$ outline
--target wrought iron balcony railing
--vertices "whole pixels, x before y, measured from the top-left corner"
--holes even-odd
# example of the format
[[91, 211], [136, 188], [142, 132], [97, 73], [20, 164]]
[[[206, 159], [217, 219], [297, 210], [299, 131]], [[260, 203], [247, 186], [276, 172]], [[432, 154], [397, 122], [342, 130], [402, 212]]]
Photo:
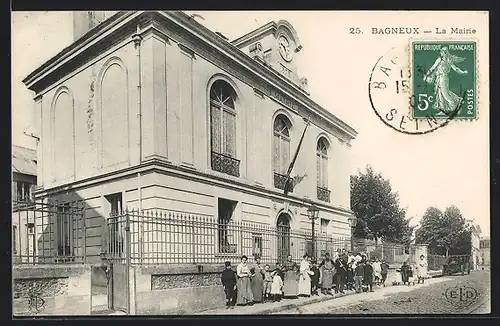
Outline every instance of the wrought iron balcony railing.
[[[274, 185], [276, 188], [284, 190], [285, 189], [286, 177], [287, 176], [274, 172]], [[294, 186], [295, 186], [294, 179], [291, 177], [289, 177], [288, 182], [288, 190], [289, 192], [293, 192]]]
[[241, 176], [240, 175], [239, 167], [240, 163], [240, 160], [234, 158], [217, 152], [212, 152], [211, 159], [211, 166], [213, 170], [220, 172], [237, 177]]
[[321, 187], [317, 187], [317, 198], [322, 201], [329, 202], [330, 202], [330, 192], [328, 189]]

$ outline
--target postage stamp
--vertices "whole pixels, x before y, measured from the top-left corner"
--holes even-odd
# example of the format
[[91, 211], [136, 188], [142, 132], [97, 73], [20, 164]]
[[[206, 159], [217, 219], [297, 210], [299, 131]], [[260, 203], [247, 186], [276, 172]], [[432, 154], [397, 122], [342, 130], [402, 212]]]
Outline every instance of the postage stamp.
[[451, 112], [456, 109], [455, 119], [477, 119], [477, 87], [476, 82], [477, 78], [476, 63], [477, 57], [476, 53], [477, 49], [475, 41], [427, 40], [412, 40], [411, 45], [411, 95], [413, 100], [411, 106], [411, 116], [415, 119], [425, 119], [430, 116], [440, 119], [448, 119]]

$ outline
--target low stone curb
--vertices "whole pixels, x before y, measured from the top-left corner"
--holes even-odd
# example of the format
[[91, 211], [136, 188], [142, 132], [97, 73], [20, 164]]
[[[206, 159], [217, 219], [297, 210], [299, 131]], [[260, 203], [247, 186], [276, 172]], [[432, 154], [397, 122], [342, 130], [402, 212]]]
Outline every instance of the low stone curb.
[[343, 295], [329, 295], [322, 297], [311, 299], [305, 302], [296, 303], [292, 303], [277, 307], [266, 309], [261, 311], [255, 314], [259, 314], [266, 315], [271, 314], [287, 310], [290, 310], [302, 306], [316, 303], [335, 299], [341, 297], [343, 297], [355, 294], [355, 292], [348, 292], [350, 293], [346, 293]]
[[433, 278], [442, 277], [443, 276], [442, 271], [437, 271], [435, 272], [428, 272], [428, 275], [431, 277], [429, 278]]

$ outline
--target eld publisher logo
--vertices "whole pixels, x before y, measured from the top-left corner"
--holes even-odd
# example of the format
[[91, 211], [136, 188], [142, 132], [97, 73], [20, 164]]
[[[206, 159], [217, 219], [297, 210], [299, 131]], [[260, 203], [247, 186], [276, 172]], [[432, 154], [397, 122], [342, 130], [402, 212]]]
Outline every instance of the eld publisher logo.
[[470, 305], [476, 301], [479, 296], [479, 294], [477, 290], [471, 287], [453, 287], [447, 289], [444, 294], [447, 301], [456, 306], [460, 306], [465, 307]]

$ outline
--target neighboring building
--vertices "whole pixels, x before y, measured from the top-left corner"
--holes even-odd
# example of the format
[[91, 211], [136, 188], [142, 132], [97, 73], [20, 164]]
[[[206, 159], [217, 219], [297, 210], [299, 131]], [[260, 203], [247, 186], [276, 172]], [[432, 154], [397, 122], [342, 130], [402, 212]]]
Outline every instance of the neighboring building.
[[[57, 219], [55, 228], [64, 230], [61, 237], [67, 255], [85, 255], [88, 262], [99, 262], [108, 245], [104, 232], [107, 218], [114, 213], [120, 213], [125, 207], [146, 210], [163, 210], [217, 218], [219, 241], [212, 238], [197, 246], [214, 248], [208, 251], [223, 261], [221, 254], [252, 254], [243, 249], [243, 239], [230, 238], [224, 228], [230, 221], [246, 221], [273, 228], [285, 227], [289, 230], [309, 230], [311, 226], [304, 202], [311, 200], [320, 210], [317, 231], [330, 236], [349, 236], [350, 198], [349, 149], [357, 131], [309, 98], [306, 79], [299, 77], [295, 57], [302, 49], [298, 35], [288, 21], [271, 22], [231, 42], [206, 28], [183, 12], [120, 12], [100, 24], [33, 72], [23, 81], [35, 94], [37, 128], [40, 139], [38, 143], [38, 188], [36, 195], [39, 201], [48, 197], [64, 202], [83, 200], [86, 204], [85, 241], [72, 240], [65, 232], [67, 222]], [[290, 238], [279, 242], [278, 247], [254, 233], [251, 240], [254, 252], [264, 252], [275, 260], [297, 247]], [[292, 175], [292, 189], [286, 197], [283, 193], [286, 173], [306, 124], [303, 117], [310, 120]]]
[[490, 266], [491, 262], [490, 257], [490, 238], [489, 236], [487, 237], [482, 237], [480, 240], [480, 245], [481, 265], [486, 266]]
[[14, 262], [19, 262], [22, 260], [27, 260], [29, 255], [33, 256], [36, 248], [34, 233], [34, 217], [33, 212], [26, 209], [33, 197], [33, 191], [36, 184], [36, 170], [37, 160], [36, 151], [28, 148], [12, 145], [12, 201], [13, 205], [12, 222], [12, 253], [14, 258]]
[[480, 246], [481, 230], [479, 226], [480, 225], [477, 225], [473, 219], [467, 219], [466, 222], [470, 228], [471, 232], [471, 252], [473, 263], [473, 269], [477, 269], [481, 261]]

